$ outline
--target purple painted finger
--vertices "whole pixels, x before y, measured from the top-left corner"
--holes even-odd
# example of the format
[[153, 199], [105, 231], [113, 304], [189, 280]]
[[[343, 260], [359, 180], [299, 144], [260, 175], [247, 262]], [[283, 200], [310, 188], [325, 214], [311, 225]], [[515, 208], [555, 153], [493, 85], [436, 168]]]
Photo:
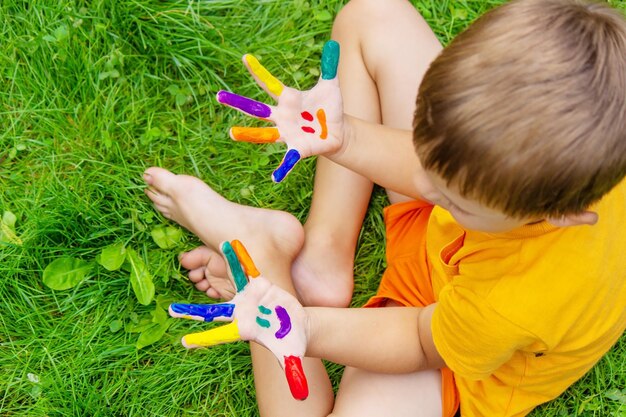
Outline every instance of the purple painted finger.
[[237, 94], [221, 90], [217, 94], [217, 101], [222, 104], [229, 106], [241, 111], [246, 114], [254, 117], [263, 118], [267, 118], [271, 115], [272, 111], [268, 105]]

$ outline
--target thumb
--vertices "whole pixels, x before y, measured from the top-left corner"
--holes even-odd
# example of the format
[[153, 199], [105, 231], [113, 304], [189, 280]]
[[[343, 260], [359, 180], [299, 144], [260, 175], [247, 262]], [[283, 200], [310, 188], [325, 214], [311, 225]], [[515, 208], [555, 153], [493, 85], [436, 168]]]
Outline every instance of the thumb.
[[283, 159], [277, 169], [273, 172], [272, 176], [272, 180], [277, 183], [281, 182], [289, 173], [294, 167], [301, 158], [300, 153], [295, 149], [288, 149], [283, 158]]

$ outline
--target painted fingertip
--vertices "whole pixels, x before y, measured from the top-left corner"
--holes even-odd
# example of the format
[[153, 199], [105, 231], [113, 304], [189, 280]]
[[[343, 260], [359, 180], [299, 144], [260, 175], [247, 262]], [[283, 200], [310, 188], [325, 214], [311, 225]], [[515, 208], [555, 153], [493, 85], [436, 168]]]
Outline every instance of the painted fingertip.
[[248, 282], [247, 278], [245, 274], [237, 256], [230, 242], [222, 242], [221, 250], [225, 257], [232, 275], [237, 292], [240, 292], [244, 289]]
[[188, 304], [171, 304], [168, 308], [168, 312], [171, 317], [176, 318], [188, 319], [192, 320], [201, 321], [205, 321], [204, 317], [190, 309]]
[[208, 347], [220, 344], [228, 343], [237, 341], [241, 339], [236, 319], [234, 321], [226, 325], [220, 326], [207, 331], [197, 333], [187, 334], [181, 339], [181, 343], [187, 348], [204, 347]]
[[285, 155], [279, 167], [273, 172], [272, 177], [273, 181], [277, 183], [281, 182], [286, 177], [296, 164], [301, 158], [300, 153], [294, 149], [290, 149]]
[[272, 110], [268, 105], [237, 94], [222, 90], [220, 90], [216, 95], [217, 101], [222, 104], [239, 110], [249, 115], [264, 119], [270, 117]]
[[322, 53], [321, 64], [322, 79], [329, 80], [335, 78], [337, 74], [337, 70], [339, 61], [340, 49], [339, 43], [333, 40], [328, 40], [324, 45]]
[[228, 92], [227, 92], [224, 90], [219, 90], [216, 95], [216, 99], [219, 103], [224, 104], [224, 102], [223, 102], [225, 95], [226, 97]]
[[183, 318], [201, 321], [210, 322], [214, 321], [217, 318], [228, 318], [232, 317], [234, 313], [235, 305], [228, 303], [206, 304], [181, 304], [175, 303], [170, 305], [168, 309], [170, 316], [177, 318]]
[[189, 344], [186, 339], [186, 336], [183, 336], [181, 339], [181, 344], [187, 349], [197, 348], [201, 346]]
[[298, 400], [305, 400], [309, 394], [308, 384], [302, 365], [300, 357], [294, 356], [284, 356], [285, 373], [290, 390], [293, 397]]
[[244, 245], [238, 240], [232, 240], [231, 244], [247, 276], [254, 278], [259, 277], [260, 273]]
[[281, 95], [283, 91], [284, 87], [282, 83], [277, 79], [259, 62], [257, 58], [250, 54], [243, 55], [243, 59], [247, 65], [252, 74], [262, 83], [269, 92], [277, 97]]
[[274, 143], [281, 137], [278, 129], [273, 127], [261, 128], [233, 126], [229, 131], [230, 138], [239, 142], [262, 143]]

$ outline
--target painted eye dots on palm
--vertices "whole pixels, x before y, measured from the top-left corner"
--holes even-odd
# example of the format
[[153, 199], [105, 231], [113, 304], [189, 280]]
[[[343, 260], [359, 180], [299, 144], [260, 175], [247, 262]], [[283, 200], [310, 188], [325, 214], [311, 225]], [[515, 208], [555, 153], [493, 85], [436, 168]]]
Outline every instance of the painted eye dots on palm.
[[230, 242], [223, 242], [220, 249], [229, 267], [230, 277], [238, 292], [231, 302], [211, 304], [171, 304], [168, 311], [172, 317], [210, 322], [217, 321], [225, 321], [230, 323], [201, 332], [188, 334], [183, 337], [181, 342], [187, 348], [206, 347], [243, 340], [254, 340], [270, 349], [277, 358], [284, 371], [291, 392], [294, 398], [302, 401], [308, 397], [308, 386], [301, 359], [306, 347], [306, 339], [303, 335], [301, 323], [296, 321], [292, 315], [294, 305], [298, 305], [294, 298], [262, 277], [242, 243], [237, 240]]
[[[231, 92], [221, 91], [217, 92], [217, 102], [236, 109], [249, 116], [274, 123], [275, 127], [249, 127], [233, 126], [229, 132], [232, 140], [255, 143], [265, 143], [284, 142], [288, 148], [281, 162], [272, 175], [273, 182], [281, 182], [294, 167], [300, 159], [316, 154], [317, 146], [310, 141], [325, 141], [329, 135], [327, 107], [333, 103], [325, 103], [323, 99], [307, 101], [305, 93], [287, 87], [270, 73], [254, 56], [248, 54], [243, 56], [243, 62], [258, 84], [278, 103], [275, 107]], [[321, 78], [314, 89], [322, 84], [336, 79], [339, 59], [339, 44], [334, 41], [327, 41], [323, 48], [321, 63]]]

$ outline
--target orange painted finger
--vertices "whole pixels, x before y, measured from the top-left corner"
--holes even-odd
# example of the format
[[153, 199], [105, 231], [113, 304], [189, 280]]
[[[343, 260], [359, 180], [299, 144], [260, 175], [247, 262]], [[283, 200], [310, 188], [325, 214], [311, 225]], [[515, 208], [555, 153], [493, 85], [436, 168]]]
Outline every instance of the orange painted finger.
[[269, 127], [265, 128], [261, 128], [239, 127], [235, 126], [230, 129], [230, 135], [233, 140], [237, 141], [255, 143], [274, 143], [280, 138], [280, 134], [277, 128]]
[[249, 277], [254, 278], [259, 277], [260, 273], [243, 244], [238, 240], [232, 240], [231, 244], [237, 256], [237, 257], [245, 272]]

